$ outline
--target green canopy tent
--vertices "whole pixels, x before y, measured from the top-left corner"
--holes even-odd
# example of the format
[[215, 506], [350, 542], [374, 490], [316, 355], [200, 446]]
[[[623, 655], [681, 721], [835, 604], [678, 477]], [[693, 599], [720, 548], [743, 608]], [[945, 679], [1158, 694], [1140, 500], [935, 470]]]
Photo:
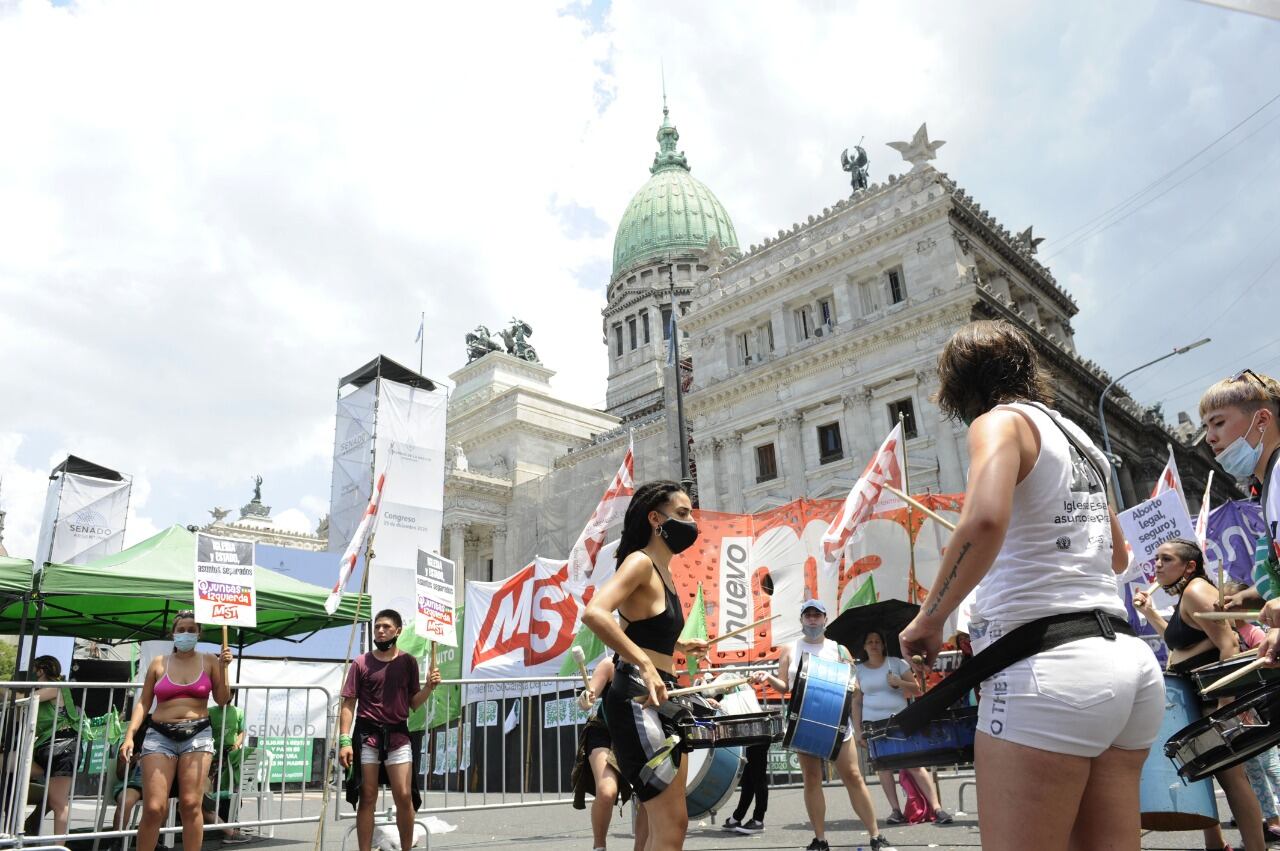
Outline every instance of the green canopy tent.
[[[82, 565], [49, 564], [37, 575], [35, 599], [41, 611], [33, 618], [40, 633], [87, 638], [107, 643], [169, 638], [173, 614], [192, 605], [195, 551], [195, 535], [177, 524], [117, 554]], [[236, 636], [231, 643], [246, 644], [273, 638], [301, 641], [319, 629], [352, 624], [359, 604], [360, 622], [370, 621], [368, 596], [345, 594], [337, 611], [330, 617], [323, 608], [329, 590], [260, 567], [256, 569], [257, 628], [231, 629]], [[0, 607], [0, 633], [18, 631], [22, 610], [20, 602], [9, 602]], [[222, 634], [218, 626], [205, 626], [202, 639], [220, 643]]]
[[32, 586], [33, 562], [28, 559], [21, 559], [4, 556], [0, 556], [0, 598], [6, 599], [19, 598], [31, 591]]

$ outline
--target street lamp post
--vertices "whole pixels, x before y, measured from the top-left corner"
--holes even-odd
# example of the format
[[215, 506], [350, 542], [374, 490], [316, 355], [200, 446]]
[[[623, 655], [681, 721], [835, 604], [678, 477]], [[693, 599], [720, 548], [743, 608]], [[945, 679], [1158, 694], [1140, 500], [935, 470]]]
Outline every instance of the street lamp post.
[[1107, 394], [1119, 381], [1141, 370], [1173, 356], [1180, 355], [1210, 342], [1211, 338], [1205, 338], [1187, 345], [1176, 348], [1164, 355], [1134, 368], [1112, 380], [1103, 390], [1098, 403], [1098, 417], [1100, 424], [1108, 463], [1111, 468], [1117, 505], [1117, 509], [1123, 509], [1125, 505], [1121, 487], [1119, 483], [1119, 474], [1111, 444], [1104, 411], [1104, 405]]

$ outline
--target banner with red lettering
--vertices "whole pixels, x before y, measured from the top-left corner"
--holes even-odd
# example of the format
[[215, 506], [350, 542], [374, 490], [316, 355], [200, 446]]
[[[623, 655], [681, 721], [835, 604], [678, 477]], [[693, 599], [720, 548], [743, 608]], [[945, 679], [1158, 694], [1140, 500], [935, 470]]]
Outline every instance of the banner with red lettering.
[[[873, 571], [881, 599], [906, 599], [908, 567], [914, 540], [917, 581], [925, 589], [934, 581], [949, 532], [934, 520], [912, 511], [910, 529], [906, 507], [871, 514], [834, 566], [824, 559], [823, 536], [845, 503], [840, 500], [799, 500], [752, 516], [696, 510], [700, 533], [695, 545], [672, 560], [671, 571], [686, 612], [693, 605], [699, 581], [703, 586], [709, 632], [715, 636], [779, 612], [783, 616], [749, 634], [715, 645], [710, 660], [719, 665], [776, 659], [781, 646], [800, 637], [799, 605], [812, 596], [824, 600], [833, 614]], [[463, 679], [555, 677], [579, 628], [583, 605], [613, 573], [613, 558], [602, 556], [581, 598], [570, 591], [567, 561], [538, 559], [502, 582], [467, 582]], [[948, 520], [958, 518], [962, 495], [919, 495], [918, 500]], [[479, 687], [468, 687], [466, 700], [497, 699]]]

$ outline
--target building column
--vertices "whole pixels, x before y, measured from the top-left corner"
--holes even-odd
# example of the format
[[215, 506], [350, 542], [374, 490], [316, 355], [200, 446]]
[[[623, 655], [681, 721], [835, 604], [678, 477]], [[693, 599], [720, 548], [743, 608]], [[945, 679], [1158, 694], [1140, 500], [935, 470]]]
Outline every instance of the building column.
[[801, 428], [803, 416], [797, 412], [779, 418], [781, 453], [788, 495], [792, 500], [803, 497], [806, 491], [806, 469], [804, 461]]
[[726, 497], [724, 501], [725, 509], [730, 512], [741, 513], [743, 509], [742, 491], [747, 485], [745, 476], [742, 468], [740, 446], [742, 441], [740, 435], [732, 434], [723, 438], [722, 443], [723, 450], [722, 454], [726, 469]]
[[[854, 453], [855, 468], [867, 464], [883, 439], [873, 433], [870, 412], [872, 401], [872, 390], [864, 386], [860, 392], [842, 396], [845, 413], [846, 429], [850, 446], [850, 451]], [[857, 473], [861, 474], [861, 469], [856, 469]]]
[[936, 435], [935, 444], [939, 465], [939, 489], [944, 492], [961, 492], [965, 490], [965, 481], [964, 472], [960, 462], [957, 441], [953, 424], [950, 418], [943, 414], [940, 408], [934, 408], [936, 415]]
[[717, 480], [719, 454], [721, 449], [721, 441], [717, 438], [696, 440], [697, 454], [697, 489], [699, 496], [699, 508], [709, 510], [720, 510], [719, 491]]
[[788, 352], [791, 347], [791, 336], [787, 327], [785, 310], [781, 307], [777, 307], [770, 312], [770, 322], [773, 328], [775, 347], [775, 353], [780, 356]]
[[834, 324], [849, 327], [854, 316], [853, 296], [851, 284], [846, 278], [835, 283], [833, 289]]
[[1123, 457], [1119, 472], [1119, 483], [1126, 507], [1133, 507], [1142, 501], [1137, 494], [1132, 474], [1132, 466], [1135, 462]]
[[506, 551], [507, 533], [505, 524], [497, 524], [492, 527], [493, 567], [493, 573], [490, 579], [496, 577], [503, 578], [507, 577], [507, 555]]
[[466, 533], [468, 524], [461, 521], [456, 521], [448, 524], [447, 528], [449, 533], [449, 557], [455, 564], [455, 571], [458, 587], [462, 588], [462, 582], [466, 579], [465, 568], [466, 563], [465, 554], [465, 547]]

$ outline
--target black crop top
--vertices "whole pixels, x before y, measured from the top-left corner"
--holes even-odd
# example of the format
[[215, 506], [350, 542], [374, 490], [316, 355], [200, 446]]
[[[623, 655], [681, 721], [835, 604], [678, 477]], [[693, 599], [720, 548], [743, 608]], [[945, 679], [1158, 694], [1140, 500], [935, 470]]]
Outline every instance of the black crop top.
[[1199, 643], [1207, 638], [1206, 632], [1186, 622], [1180, 615], [1181, 596], [1167, 623], [1164, 638], [1165, 642], [1171, 649], [1180, 650], [1189, 648]]
[[665, 608], [660, 613], [640, 620], [630, 621], [619, 611], [619, 616], [627, 623], [623, 633], [638, 646], [665, 655], [673, 655], [676, 641], [683, 628], [685, 621], [679, 598], [676, 593], [668, 589], [664, 580]]

